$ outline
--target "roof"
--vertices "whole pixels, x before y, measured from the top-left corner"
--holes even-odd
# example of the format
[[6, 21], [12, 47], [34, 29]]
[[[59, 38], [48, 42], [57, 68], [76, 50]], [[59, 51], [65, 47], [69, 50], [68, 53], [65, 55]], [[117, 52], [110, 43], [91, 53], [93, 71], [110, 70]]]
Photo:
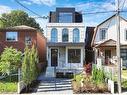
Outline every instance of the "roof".
[[[98, 28], [98, 27], [106, 22], [116, 16], [116, 14], [113, 15], [107, 19], [103, 21], [103, 22], [98, 25], [97, 26], [94, 31], [95, 31], [93, 35], [93, 36], [92, 40], [91, 45], [93, 45], [96, 35]], [[120, 18], [127, 22], [127, 20], [124, 18], [120, 16]]]
[[112, 46], [116, 46], [116, 41], [112, 39], [108, 39], [110, 40], [107, 40], [95, 46], [96, 47], [101, 47]]
[[29, 26], [23, 25], [19, 25], [21, 26], [8, 27], [4, 28], [0, 28], [0, 30], [37, 30], [37, 29]]

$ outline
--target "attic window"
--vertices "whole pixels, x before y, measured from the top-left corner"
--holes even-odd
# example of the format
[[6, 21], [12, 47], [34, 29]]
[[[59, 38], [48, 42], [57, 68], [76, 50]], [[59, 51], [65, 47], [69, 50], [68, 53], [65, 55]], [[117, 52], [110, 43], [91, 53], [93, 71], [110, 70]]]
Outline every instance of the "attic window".
[[100, 40], [102, 40], [106, 39], [106, 36], [107, 28], [101, 28], [100, 31]]

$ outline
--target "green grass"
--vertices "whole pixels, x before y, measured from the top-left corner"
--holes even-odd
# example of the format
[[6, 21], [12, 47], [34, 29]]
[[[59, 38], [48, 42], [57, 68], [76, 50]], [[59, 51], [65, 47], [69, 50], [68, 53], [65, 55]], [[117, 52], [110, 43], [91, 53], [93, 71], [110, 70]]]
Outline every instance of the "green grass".
[[1, 80], [0, 81], [0, 93], [13, 93], [17, 92], [17, 87], [18, 77], [17, 76], [13, 76], [11, 77], [7, 77]]

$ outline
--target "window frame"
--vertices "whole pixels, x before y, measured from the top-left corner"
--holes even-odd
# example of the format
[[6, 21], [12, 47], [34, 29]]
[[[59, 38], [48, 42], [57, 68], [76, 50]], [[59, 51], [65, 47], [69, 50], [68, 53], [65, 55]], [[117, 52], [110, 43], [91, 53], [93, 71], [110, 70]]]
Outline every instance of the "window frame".
[[[106, 39], [107, 35], [106, 34], [107, 34], [107, 30], [108, 30], [108, 28], [101, 28], [99, 29], [99, 33], [100, 35], [99, 35], [99, 38], [101, 41]], [[102, 31], [105, 30], [105, 37], [104, 38], [102, 36], [104, 36], [104, 34], [102, 35]], [[104, 32], [103, 32], [104, 33]]]
[[[78, 28], [75, 28], [73, 29], [73, 42], [76, 43], [80, 42], [80, 30]], [[76, 33], [74, 33], [74, 30], [78, 30], [78, 37]], [[74, 37], [76, 35], [76, 37]], [[78, 40], [76, 38], [78, 38]], [[76, 31], [77, 32], [77, 31]], [[75, 40], [76, 39], [76, 40]]]
[[127, 41], [127, 29], [125, 29], [125, 41]]
[[[28, 45], [32, 45], [32, 37], [28, 36], [25, 36], [25, 44]], [[31, 41], [27, 41], [27, 38], [30, 38]]]
[[[72, 23], [73, 21], [73, 13], [71, 12], [59, 12], [58, 22], [61, 23]], [[70, 20], [67, 20], [68, 19]]]
[[[56, 28], [53, 28], [51, 29], [51, 40], [50, 40], [51, 42], [58, 42], [58, 32]], [[53, 33], [54, 32], [54, 33]], [[56, 32], [56, 33], [55, 32]], [[55, 33], [55, 34], [54, 34]], [[55, 35], [55, 36], [54, 36]], [[55, 39], [55, 40], [54, 40]]]
[[[17, 31], [8, 31], [6, 32], [6, 40], [7, 42], [17, 42], [18, 41], [18, 32]], [[8, 40], [8, 35], [10, 35], [10, 34], [7, 33], [16, 33], [16, 37], [15, 40]], [[12, 35], [12, 34], [11, 35]]]
[[[67, 53], [67, 62], [71, 64], [72, 63], [76, 64], [76, 63], [80, 64], [78, 63], [81, 63], [81, 50], [80, 48], [68, 48]], [[80, 50], [80, 53], [78, 61], [79, 59], [79, 62], [71, 62], [69, 60], [70, 55], [69, 54], [69, 50], [76, 50]], [[77, 57], [77, 54], [74, 56], [73, 57]], [[75, 59], [77, 58], [73, 58]], [[77, 51], [75, 51], [75, 52], [76, 52]], [[77, 61], [78, 60], [76, 60], [76, 61]]]
[[[66, 28], [62, 29], [62, 43], [63, 42], [68, 42], [69, 40], [69, 33], [67, 28]], [[67, 35], [67, 40], [63, 40], [65, 39], [63, 36], [66, 35]], [[64, 31], [65, 30], [67, 31]]]

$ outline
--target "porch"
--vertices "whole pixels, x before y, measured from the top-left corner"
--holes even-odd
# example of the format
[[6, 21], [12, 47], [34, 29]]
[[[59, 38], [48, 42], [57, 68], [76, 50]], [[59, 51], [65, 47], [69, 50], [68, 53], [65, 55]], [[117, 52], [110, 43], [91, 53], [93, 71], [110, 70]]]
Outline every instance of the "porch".
[[64, 75], [68, 74], [72, 74], [81, 72], [83, 69], [83, 65], [84, 53], [84, 49], [83, 44], [81, 44], [77, 46], [76, 44], [66, 44], [65, 46], [65, 42], [63, 45], [59, 44], [55, 44], [55, 46], [48, 46], [47, 51], [48, 49], [47, 54], [48, 52], [47, 56], [48, 64], [47, 70], [46, 72], [50, 73], [50, 76], [54, 76], [53, 77], [57, 75], [55, 74], [60, 74]]

